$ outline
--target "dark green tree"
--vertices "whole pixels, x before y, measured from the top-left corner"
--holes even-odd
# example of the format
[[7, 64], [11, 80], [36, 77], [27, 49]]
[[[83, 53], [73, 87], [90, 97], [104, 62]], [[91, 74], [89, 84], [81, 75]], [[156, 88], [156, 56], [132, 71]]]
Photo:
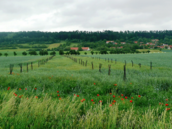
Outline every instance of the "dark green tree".
[[23, 53], [22, 51], [22, 55], [24, 55], [24, 56], [28, 54], [24, 51]]
[[51, 55], [56, 55], [56, 52], [54, 51], [49, 54]]
[[44, 55], [48, 55], [48, 51], [46, 50], [41, 50], [40, 49], [39, 54], [43, 56]]
[[64, 51], [63, 50], [59, 50], [59, 55], [63, 55], [64, 53]]
[[8, 54], [8, 53], [4, 53], [4, 54], [7, 58]]
[[32, 55], [38, 55], [36, 51], [29, 51], [29, 54]]
[[92, 56], [94, 53], [94, 51], [91, 51]]
[[18, 55], [16, 54], [18, 53], [14, 52], [14, 56]]

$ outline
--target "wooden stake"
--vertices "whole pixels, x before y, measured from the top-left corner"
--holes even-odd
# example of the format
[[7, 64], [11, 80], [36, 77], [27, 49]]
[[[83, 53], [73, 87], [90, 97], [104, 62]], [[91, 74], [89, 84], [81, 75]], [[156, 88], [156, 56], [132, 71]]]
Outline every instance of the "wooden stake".
[[110, 71], [111, 65], [108, 65], [109, 68], [108, 75], [110, 75], [110, 73], [111, 69]]
[[150, 62], [150, 68], [152, 71], [152, 62]]
[[20, 68], [20, 72], [22, 73], [22, 63], [19, 64]]
[[92, 66], [92, 69], [94, 69], [93, 66], [93, 62], [91, 62]]
[[28, 71], [28, 62], [27, 64], [27, 73]]
[[133, 61], [131, 59], [132, 64], [132, 68], [133, 66]]
[[31, 62], [31, 70], [33, 70], [33, 66], [32, 63], [34, 62]]
[[12, 76], [12, 72], [13, 70], [14, 64], [10, 64], [10, 73]]
[[85, 65], [86, 67], [87, 65], [87, 59]]
[[101, 72], [101, 70], [102, 64], [100, 62], [99, 67], [99, 72]]
[[123, 79], [125, 82], [126, 78], [126, 65], [124, 65], [124, 75]]
[[139, 67], [141, 68], [141, 63], [139, 63]]

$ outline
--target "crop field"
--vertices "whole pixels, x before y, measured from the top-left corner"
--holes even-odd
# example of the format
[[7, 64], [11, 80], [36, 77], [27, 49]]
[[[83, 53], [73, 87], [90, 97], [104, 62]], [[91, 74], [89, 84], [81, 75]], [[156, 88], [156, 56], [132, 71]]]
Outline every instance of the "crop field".
[[61, 43], [53, 43], [55, 44], [50, 44], [48, 47], [48, 49], [50, 49], [54, 48], [59, 47]]
[[[42, 63], [38, 68], [38, 60], [46, 59], [51, 56], [16, 56], [0, 57], [0, 122], [0, 128], [4, 129], [11, 128], [38, 128], [78, 128], [101, 129], [105, 129], [109, 128], [116, 129], [155, 129], [168, 129], [172, 128], [172, 78], [172, 58], [171, 60], [172, 53], [170, 52], [165, 53], [133, 54], [118, 54], [96, 55], [83, 55], [77, 56], [73, 55], [65, 56], [56, 55], [46, 63]], [[9, 64], [14, 64], [12, 75], [8, 74], [10, 73]], [[124, 71], [125, 59], [126, 61], [126, 78], [124, 81]], [[23, 72], [20, 71], [19, 63], [23, 63]], [[28, 73], [26, 70], [26, 63], [29, 63], [29, 68]], [[30, 62], [33, 62], [33, 69], [31, 71]], [[152, 69], [150, 69], [150, 62], [152, 62]], [[132, 66], [131, 60], [133, 61], [134, 65]], [[137, 65], [141, 62], [141, 66]], [[101, 68], [98, 67], [102, 64]]]

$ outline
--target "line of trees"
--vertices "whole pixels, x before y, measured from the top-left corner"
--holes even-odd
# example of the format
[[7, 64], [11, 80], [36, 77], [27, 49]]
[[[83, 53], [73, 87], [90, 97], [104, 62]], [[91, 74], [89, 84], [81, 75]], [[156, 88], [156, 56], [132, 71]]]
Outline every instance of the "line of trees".
[[151, 40], [152, 39], [159, 39], [161, 43], [162, 42], [165, 43], [172, 44], [172, 30], [152, 31], [119, 31], [121, 32], [106, 30], [104, 31], [99, 31], [95, 32], [87, 31], [81, 31], [63, 32], [65, 31], [57, 32], [46, 32], [34, 31], [10, 32], [0, 32], [0, 44], [5, 44], [7, 45], [28, 43], [33, 44], [48, 44], [60, 42], [62, 40], [68, 40], [72, 43], [81, 42], [87, 41], [85, 42], [94, 42], [104, 40], [113, 40], [117, 41], [133, 43], [133, 41], [138, 40], [136, 41], [143, 42], [147, 42]]
[[[4, 56], [6, 56], [7, 58], [8, 54], [9, 53], [4, 53]], [[1, 57], [3, 54], [1, 53], [0, 54]]]
[[[23, 53], [22, 51], [22, 55], [26, 56], [27, 54], [34, 55], [38, 55], [38, 53], [35, 51], [29, 51], [29, 53], [28, 53], [24, 51]], [[41, 50], [40, 52], [39, 50], [39, 55], [43, 56], [44, 55], [48, 55], [48, 51], [44, 50]], [[54, 51], [50, 52], [50, 55], [56, 55], [56, 53], [57, 52]], [[18, 54], [15, 52], [13, 52], [14, 56], [16, 56]], [[8, 53], [3, 53], [5, 54], [3, 55], [7, 57], [8, 55]], [[1, 56], [4, 54], [0, 53], [0, 57]]]

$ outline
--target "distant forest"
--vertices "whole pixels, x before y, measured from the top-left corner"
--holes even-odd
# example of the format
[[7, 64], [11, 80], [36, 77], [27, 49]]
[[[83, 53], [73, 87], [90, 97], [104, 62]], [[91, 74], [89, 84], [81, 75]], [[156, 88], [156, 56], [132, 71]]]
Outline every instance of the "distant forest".
[[92, 42], [103, 41], [112, 40], [116, 42], [124, 42], [128, 43], [133, 44], [133, 41], [144, 42], [142, 43], [151, 42], [151, 39], [159, 39], [160, 44], [161, 43], [172, 44], [172, 30], [156, 31], [122, 31], [118, 32], [106, 30], [107, 31], [100, 31], [94, 32], [86, 31], [82, 31], [58, 32], [45, 32], [35, 31], [31, 31], [25, 32], [27, 31], [17, 32], [0, 32], [0, 45], [21, 44], [28, 43], [35, 44], [46, 44], [57, 43], [63, 40], [67, 40], [71, 42], [71, 43], [74, 42], [78, 43], [83, 42]]

